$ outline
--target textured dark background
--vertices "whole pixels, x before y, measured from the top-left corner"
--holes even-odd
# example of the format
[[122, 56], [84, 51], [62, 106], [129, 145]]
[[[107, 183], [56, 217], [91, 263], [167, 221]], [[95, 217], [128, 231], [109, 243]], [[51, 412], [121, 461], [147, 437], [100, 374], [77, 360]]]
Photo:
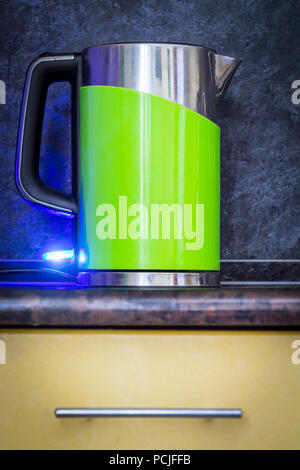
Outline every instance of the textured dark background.
[[[159, 41], [193, 43], [206, 45], [224, 54], [240, 58], [243, 62], [233, 79], [227, 94], [220, 108], [219, 120], [222, 130], [222, 184], [221, 257], [226, 258], [300, 258], [299, 233], [299, 183], [300, 107], [291, 103], [292, 82], [300, 78], [300, 1], [246, 0], [242, 1], [228, 0], [185, 1], [175, 0], [126, 1], [64, 0], [0, 0], [0, 79], [5, 81], [7, 88], [7, 104], [0, 107], [0, 259], [15, 258], [37, 259], [46, 250], [72, 247], [71, 221], [44, 212], [25, 203], [17, 192], [14, 181], [14, 162], [19, 112], [26, 69], [29, 63], [43, 52], [72, 52], [97, 43], [137, 41]], [[44, 125], [41, 170], [42, 178], [51, 185], [66, 191], [70, 191], [70, 154], [69, 89], [67, 85], [60, 84], [51, 86]]]

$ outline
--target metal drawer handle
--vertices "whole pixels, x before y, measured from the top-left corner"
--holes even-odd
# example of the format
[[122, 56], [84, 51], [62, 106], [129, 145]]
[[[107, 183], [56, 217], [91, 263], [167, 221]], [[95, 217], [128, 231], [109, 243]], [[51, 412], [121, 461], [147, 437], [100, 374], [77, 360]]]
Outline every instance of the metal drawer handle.
[[241, 409], [204, 409], [158, 408], [57, 408], [54, 415], [58, 418], [78, 418], [82, 417], [86, 418], [105, 417], [139, 417], [182, 418], [241, 418], [243, 413]]

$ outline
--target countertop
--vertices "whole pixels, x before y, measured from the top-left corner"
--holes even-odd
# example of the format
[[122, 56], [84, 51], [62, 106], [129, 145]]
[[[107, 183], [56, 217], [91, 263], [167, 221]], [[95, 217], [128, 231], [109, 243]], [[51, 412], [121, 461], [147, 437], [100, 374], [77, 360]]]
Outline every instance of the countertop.
[[231, 327], [254, 328], [300, 328], [300, 289], [295, 287], [249, 288], [237, 288], [223, 287], [216, 289], [115, 289], [109, 288], [87, 289], [11, 288], [0, 288], [0, 327], [141, 327], [188, 327], [207, 327], [214, 328]]

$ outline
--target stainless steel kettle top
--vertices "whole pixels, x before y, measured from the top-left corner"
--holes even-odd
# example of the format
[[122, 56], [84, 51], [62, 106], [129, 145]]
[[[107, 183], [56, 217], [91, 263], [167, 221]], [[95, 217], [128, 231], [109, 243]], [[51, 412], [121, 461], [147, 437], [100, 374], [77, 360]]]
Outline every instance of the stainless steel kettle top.
[[157, 43], [120, 43], [94, 46], [87, 48], [83, 51], [83, 85], [89, 86], [96, 85], [122, 87], [153, 94], [162, 98], [173, 101], [207, 117], [214, 121], [216, 117], [216, 108], [220, 99], [224, 94], [231, 79], [241, 60], [217, 54], [213, 49], [202, 46], [181, 44]]

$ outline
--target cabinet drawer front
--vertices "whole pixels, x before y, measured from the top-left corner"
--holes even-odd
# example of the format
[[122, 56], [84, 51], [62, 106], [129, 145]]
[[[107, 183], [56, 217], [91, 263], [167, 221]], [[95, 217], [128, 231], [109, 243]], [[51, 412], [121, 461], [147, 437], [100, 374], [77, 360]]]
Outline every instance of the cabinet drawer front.
[[[300, 363], [300, 351], [300, 332], [185, 331], [155, 331], [19, 330], [0, 330], [1, 357], [0, 362], [0, 448], [7, 449], [236, 449], [271, 449], [300, 448]], [[243, 415], [241, 419], [136, 417], [66, 418], [55, 418], [55, 408], [120, 408], [243, 409]]]

